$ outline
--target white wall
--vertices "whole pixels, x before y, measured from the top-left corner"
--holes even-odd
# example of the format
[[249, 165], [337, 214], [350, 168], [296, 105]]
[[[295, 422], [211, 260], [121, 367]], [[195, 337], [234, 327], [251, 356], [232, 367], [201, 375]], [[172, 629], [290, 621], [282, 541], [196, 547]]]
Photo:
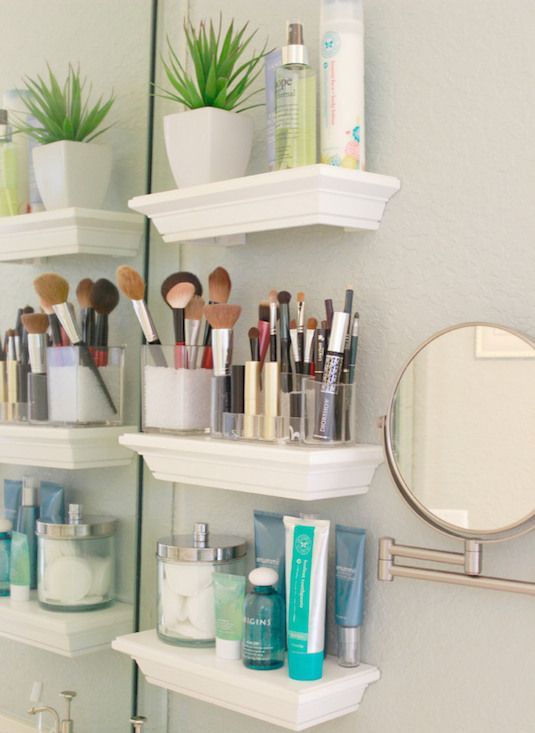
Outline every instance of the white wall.
[[[0, 3], [0, 26], [2, 30], [2, 61], [0, 65], [0, 91], [19, 85], [22, 76], [46, 72], [47, 61], [62, 78], [69, 62], [80, 65], [82, 73], [92, 81], [94, 92], [106, 95], [113, 90], [116, 100], [110, 116], [115, 125], [102, 139], [112, 144], [114, 151], [114, 174], [105, 207], [125, 211], [128, 198], [144, 190], [146, 160], [150, 25], [150, 2], [146, 0], [50, 0], [18, 0], [14, 3]], [[59, 690], [72, 688], [79, 693], [72, 710], [78, 733], [94, 729], [127, 730], [131, 699], [131, 664], [128, 659], [110, 651], [72, 660], [0, 639], [0, 655], [3, 661], [0, 677], [0, 708], [7, 713], [25, 717], [32, 680], [44, 680], [45, 701], [54, 706], [60, 703]], [[127, 468], [68, 472], [0, 466], [0, 484], [6, 478], [17, 478], [25, 473], [63, 482], [72, 500], [81, 502], [88, 513], [110, 514], [119, 518], [119, 589], [122, 600], [132, 601], [134, 589], [135, 507], [137, 484], [136, 460]], [[37, 264], [0, 264], [0, 330], [12, 327], [17, 307], [28, 303], [36, 305], [32, 282], [39, 273], [54, 270], [65, 276], [73, 289], [83, 276], [113, 278], [119, 262], [113, 258], [80, 256], [56, 258]], [[128, 347], [126, 419], [137, 424], [139, 407], [138, 392], [138, 353], [141, 334], [129, 303], [123, 301], [110, 318], [110, 343], [126, 343]], [[141, 268], [140, 257], [128, 263]]]
[[[375, 419], [386, 411], [395, 377], [410, 353], [433, 332], [452, 323], [478, 319], [508, 324], [533, 335], [535, 304], [533, 249], [535, 210], [532, 204], [535, 165], [533, 92], [535, 51], [532, 40], [535, 12], [532, 0], [402, 0], [367, 0], [366, 13], [368, 169], [401, 177], [403, 186], [378, 233], [348, 233], [310, 229], [253, 235], [244, 249], [182, 249], [181, 267], [204, 276], [218, 264], [228, 267], [234, 283], [233, 299], [244, 307], [240, 334], [245, 335], [259, 299], [273, 288], [313, 294], [316, 307], [327, 294], [342, 297], [346, 285], [353, 282], [362, 323], [361, 333], [358, 435], [362, 441], [380, 441]], [[384, 465], [366, 496], [307, 506], [307, 510], [368, 529], [367, 602], [363, 658], [381, 667], [383, 679], [367, 691], [360, 712], [317, 728], [332, 733], [495, 733], [532, 731], [535, 712], [533, 693], [535, 616], [530, 598], [400, 580], [390, 585], [376, 582], [377, 538], [388, 534], [402, 542], [460, 549], [455, 542], [446, 540], [419, 522], [402, 502]], [[300, 510], [296, 503], [186, 486], [171, 487], [153, 482], [145, 496], [145, 624], [153, 623], [154, 538], [173, 527], [186, 530], [194, 520], [208, 520], [219, 530], [251, 533], [252, 509]], [[229, 0], [224, 7], [225, 17], [252, 18], [275, 46], [282, 43], [286, 17], [302, 17], [314, 59], [317, 40], [317, 2], [298, 0], [263, 3]], [[267, 733], [271, 726], [176, 695], [170, 694], [168, 731]], [[534, 535], [485, 550], [487, 572], [533, 578]], [[162, 276], [178, 266], [177, 249], [154, 243], [152, 254], [154, 304]], [[179, 13], [186, 5], [164, 0], [161, 36], [180, 37]], [[210, 0], [191, 0], [193, 21], [206, 14], [216, 18], [221, 6]], [[263, 115], [255, 114], [258, 143], [251, 170], [263, 170]], [[165, 693], [144, 687], [145, 710], [157, 711]], [[159, 156], [155, 191], [173, 187], [163, 159]], [[165, 107], [158, 105], [157, 129]], [[165, 517], [173, 509], [174, 522]]]

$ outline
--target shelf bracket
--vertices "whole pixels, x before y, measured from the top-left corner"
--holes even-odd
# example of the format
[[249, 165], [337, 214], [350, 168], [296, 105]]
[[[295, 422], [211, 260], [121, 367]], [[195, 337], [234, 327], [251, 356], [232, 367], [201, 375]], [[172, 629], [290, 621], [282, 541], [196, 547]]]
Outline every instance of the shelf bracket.
[[[464, 552], [450, 552], [396, 544], [393, 538], [384, 537], [379, 540], [378, 571], [378, 580], [390, 582], [398, 577], [483, 588], [493, 590], [511, 592], [535, 596], [535, 582], [487, 576], [482, 575], [482, 545], [474, 540], [465, 540]], [[421, 561], [462, 567], [462, 572], [456, 572], [396, 563], [396, 558]]]

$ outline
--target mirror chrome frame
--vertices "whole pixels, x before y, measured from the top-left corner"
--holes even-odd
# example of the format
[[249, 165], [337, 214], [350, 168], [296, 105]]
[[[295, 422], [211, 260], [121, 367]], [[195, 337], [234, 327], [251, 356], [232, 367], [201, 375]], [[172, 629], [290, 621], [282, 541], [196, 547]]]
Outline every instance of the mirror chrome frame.
[[443, 335], [463, 328], [474, 327], [487, 327], [501, 329], [521, 339], [535, 349], [535, 342], [524, 334], [514, 329], [497, 324], [485, 322], [466, 322], [446, 328], [434, 334], [421, 344], [404, 365], [395, 383], [390, 401], [387, 415], [383, 419], [383, 437], [386, 460], [392, 476], [403, 498], [413, 511], [424, 521], [443, 534], [465, 540], [470, 540], [480, 543], [487, 543], [504, 541], [527, 533], [535, 529], [535, 505], [532, 512], [515, 523], [491, 530], [481, 530], [464, 528], [448, 523], [430, 512], [427, 508], [414, 494], [405, 481], [396, 462], [394, 454], [391, 429], [396, 395], [401, 381], [411, 363], [426, 346]]

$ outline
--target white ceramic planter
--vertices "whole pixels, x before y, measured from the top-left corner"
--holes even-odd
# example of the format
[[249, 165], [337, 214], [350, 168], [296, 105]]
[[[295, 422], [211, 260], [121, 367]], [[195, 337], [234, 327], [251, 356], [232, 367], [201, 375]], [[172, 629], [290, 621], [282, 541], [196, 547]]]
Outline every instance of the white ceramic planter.
[[73, 207], [96, 209], [102, 208], [110, 181], [112, 165], [112, 150], [110, 146], [101, 144], [69, 141], [60, 141], [36, 147], [32, 151], [37, 185], [46, 209], [50, 210]]
[[168, 159], [177, 187], [186, 187], [244, 176], [249, 162], [253, 139], [253, 120], [243, 114], [209, 107], [164, 116], [164, 134]]

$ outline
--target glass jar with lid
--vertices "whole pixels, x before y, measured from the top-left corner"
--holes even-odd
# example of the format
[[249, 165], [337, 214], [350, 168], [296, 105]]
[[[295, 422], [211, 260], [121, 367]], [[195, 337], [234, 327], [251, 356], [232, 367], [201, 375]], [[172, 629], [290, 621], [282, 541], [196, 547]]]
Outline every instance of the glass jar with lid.
[[207, 523], [195, 523], [192, 535], [176, 535], [158, 540], [157, 546], [158, 582], [158, 636], [165, 642], [178, 645], [207, 647], [215, 645], [215, 619], [212, 573], [218, 572], [245, 575], [246, 540], [238, 537], [209, 534]]
[[115, 556], [115, 535], [118, 521], [113, 517], [99, 516], [83, 516], [81, 504], [69, 504], [68, 523], [62, 524], [37, 521], [36, 530], [38, 541], [38, 598], [40, 605], [48, 609], [62, 611], [87, 611], [106, 607], [112, 604], [114, 599]]

